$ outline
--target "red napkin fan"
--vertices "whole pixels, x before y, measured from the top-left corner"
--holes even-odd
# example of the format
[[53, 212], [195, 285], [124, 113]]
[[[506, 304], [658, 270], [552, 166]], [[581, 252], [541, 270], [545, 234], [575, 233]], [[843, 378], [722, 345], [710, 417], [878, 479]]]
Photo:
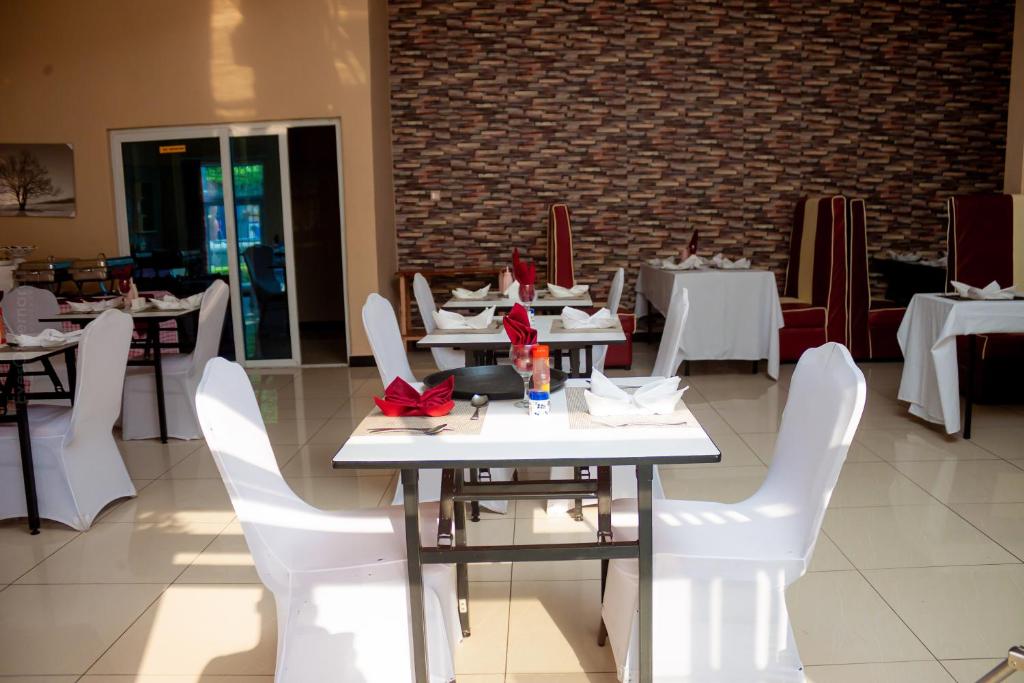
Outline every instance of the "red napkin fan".
[[450, 376], [444, 381], [435, 387], [425, 390], [422, 394], [400, 377], [396, 377], [386, 389], [384, 398], [374, 397], [375, 402], [385, 416], [389, 417], [428, 416], [437, 417], [449, 414], [455, 405], [452, 396], [454, 385], [454, 377]]
[[536, 264], [532, 262], [521, 261], [517, 247], [513, 252], [512, 263], [513, 261], [513, 273], [516, 281], [521, 285], [536, 285]]
[[536, 344], [538, 340], [537, 331], [531, 327], [528, 312], [521, 304], [515, 304], [511, 311], [504, 317], [503, 322], [504, 328], [513, 346], [514, 345], [527, 345]]

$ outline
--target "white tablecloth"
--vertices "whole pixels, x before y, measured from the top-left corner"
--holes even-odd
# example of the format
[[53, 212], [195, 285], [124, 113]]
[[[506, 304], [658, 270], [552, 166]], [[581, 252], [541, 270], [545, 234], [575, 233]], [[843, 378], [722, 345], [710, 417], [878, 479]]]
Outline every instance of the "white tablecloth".
[[776, 380], [779, 373], [779, 329], [783, 327], [783, 317], [774, 273], [758, 270], [718, 270], [672, 271], [643, 265], [637, 279], [635, 312], [638, 317], [648, 314], [648, 303], [664, 315], [677, 288], [688, 289], [690, 308], [683, 335], [682, 356], [684, 360], [754, 360], [767, 359], [767, 373]]
[[1024, 332], [1024, 300], [1006, 301], [972, 301], [956, 300], [937, 294], [918, 294], [913, 297], [898, 331], [898, 340], [905, 359], [898, 396], [900, 400], [909, 402], [911, 414], [934, 423], [943, 424], [948, 434], [960, 430], [960, 403], [958, 365], [956, 339], [958, 335], [1008, 332]]

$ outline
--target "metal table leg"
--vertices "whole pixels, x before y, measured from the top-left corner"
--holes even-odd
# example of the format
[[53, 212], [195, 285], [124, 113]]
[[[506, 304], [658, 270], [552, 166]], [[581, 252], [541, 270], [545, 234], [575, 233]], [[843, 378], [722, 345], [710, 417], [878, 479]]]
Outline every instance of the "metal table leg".
[[[480, 522], [480, 505], [479, 501], [472, 501], [470, 505], [471, 511], [471, 521], [476, 522]], [[479, 480], [479, 471], [475, 468], [470, 468], [470, 482], [476, 484]]]
[[31, 440], [28, 415], [28, 408], [24, 387], [23, 367], [21, 363], [11, 363], [14, 386], [13, 388], [24, 485], [29, 528], [31, 535], [39, 534], [40, 522]]
[[637, 465], [638, 500], [639, 578], [639, 650], [638, 654], [640, 683], [653, 683], [653, 654], [652, 650], [653, 618], [653, 593], [652, 498], [653, 465], [649, 464]]
[[[597, 471], [598, 487], [597, 491], [598, 507], [598, 543], [610, 543], [613, 539], [611, 524], [611, 467], [605, 466], [598, 466]], [[609, 560], [601, 560], [601, 599], [603, 604], [609, 566]], [[604, 647], [607, 637], [607, 628], [602, 617], [600, 625], [598, 639], [598, 645]]]
[[162, 372], [162, 352], [159, 341], [159, 324], [150, 322], [147, 326], [147, 336], [154, 355], [153, 364], [154, 370], [160, 437], [161, 443], [167, 443], [168, 438], [167, 433], [165, 398], [164, 389], [164, 380]]
[[75, 399], [77, 376], [76, 363], [76, 346], [65, 350], [65, 361], [68, 377], [68, 382], [69, 400], [73, 406]]
[[[467, 637], [471, 635], [468, 601], [468, 565], [464, 563], [456, 563], [457, 579], [457, 593], [460, 624], [463, 636]], [[462, 501], [456, 501], [454, 507], [455, 547], [466, 547], [468, 543], [466, 532], [466, 503]], [[459, 492], [463, 483], [464, 475], [462, 469], [457, 469], [454, 474], [455, 490]]]
[[594, 348], [592, 344], [585, 347], [585, 358], [584, 377], [591, 377], [593, 370]]
[[968, 355], [967, 382], [965, 401], [965, 411], [962, 435], [964, 439], [971, 439], [971, 429], [974, 397], [975, 373], [977, 346], [977, 335], [968, 335]]
[[411, 619], [411, 628], [413, 651], [413, 664], [416, 683], [428, 683], [425, 619], [421, 548], [419, 530], [418, 469], [403, 469], [401, 473], [404, 501], [404, 512]]

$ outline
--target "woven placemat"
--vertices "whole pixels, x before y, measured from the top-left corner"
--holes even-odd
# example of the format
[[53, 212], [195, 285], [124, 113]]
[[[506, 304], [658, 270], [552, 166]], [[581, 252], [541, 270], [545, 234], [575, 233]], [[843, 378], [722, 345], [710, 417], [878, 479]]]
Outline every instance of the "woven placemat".
[[[593, 429], [608, 429], [623, 426], [672, 426], [679, 427], [696, 426], [698, 421], [681, 400], [678, 404], [674, 412], [667, 415], [634, 415], [595, 417], [589, 413], [584, 394], [586, 389], [579, 387], [566, 387], [566, 397], [570, 428], [574, 430]], [[625, 390], [631, 393], [631, 388]]]
[[[455, 406], [449, 415], [438, 417], [389, 417], [382, 414], [379, 408], [375, 406], [369, 415], [362, 420], [352, 434], [354, 436], [375, 435], [368, 430], [376, 428], [394, 428], [401, 427], [424, 428], [428, 429], [439, 425], [446, 424], [447, 428], [442, 434], [449, 435], [453, 434], [474, 435], [480, 434], [486, 417], [488, 406], [483, 406], [480, 411], [478, 420], [471, 420], [475, 408], [467, 401], [455, 401]], [[383, 434], [399, 434], [416, 435], [412, 432], [384, 432]]]
[[477, 329], [464, 328], [452, 329], [446, 329], [436, 328], [432, 334], [450, 335], [473, 334], [496, 334], [500, 332], [501, 328], [501, 320], [494, 320], [488, 327]]
[[622, 329], [616, 324], [603, 328], [565, 328], [564, 322], [560, 317], [552, 321], [550, 329], [551, 333], [609, 333], [619, 331]]

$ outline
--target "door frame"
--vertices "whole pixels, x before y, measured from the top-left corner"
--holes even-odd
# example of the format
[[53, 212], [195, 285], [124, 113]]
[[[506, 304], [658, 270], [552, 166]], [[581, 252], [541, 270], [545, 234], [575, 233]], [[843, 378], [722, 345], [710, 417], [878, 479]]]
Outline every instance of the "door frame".
[[350, 308], [348, 298], [348, 270], [340, 118], [261, 121], [184, 126], [172, 126], [108, 130], [109, 138], [119, 253], [130, 254], [123, 158], [121, 143], [155, 141], [163, 139], [201, 138], [218, 139], [223, 178], [231, 178], [230, 138], [254, 135], [277, 135], [279, 142], [279, 163], [281, 174], [281, 191], [286, 257], [286, 284], [289, 309], [289, 333], [291, 337], [292, 357], [283, 359], [245, 360], [243, 320], [241, 316], [240, 267], [237, 250], [237, 237], [232, 183], [224, 182], [225, 228], [228, 242], [236, 247], [228, 249], [229, 279], [236, 359], [246, 367], [293, 367], [302, 365], [298, 312], [289, 164], [288, 129], [293, 127], [332, 126], [335, 130], [342, 279], [341, 283], [344, 311], [346, 354], [351, 355]]

